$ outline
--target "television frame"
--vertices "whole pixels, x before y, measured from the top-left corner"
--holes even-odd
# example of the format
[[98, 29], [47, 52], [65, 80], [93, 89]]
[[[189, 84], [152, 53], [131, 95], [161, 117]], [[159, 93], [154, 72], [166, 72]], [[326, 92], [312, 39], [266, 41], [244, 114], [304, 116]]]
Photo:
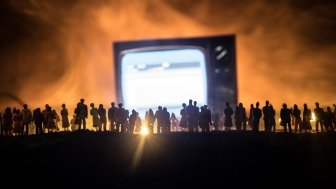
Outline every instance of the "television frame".
[[[119, 102], [124, 102], [122, 91], [121, 68], [122, 68], [121, 61], [123, 56], [128, 53], [141, 52], [147, 52], [164, 50], [185, 49], [199, 49], [204, 53], [205, 59], [207, 90], [207, 105], [212, 110], [214, 109], [218, 112], [222, 112], [225, 108], [225, 102], [230, 102], [231, 107], [235, 107], [238, 101], [236, 59], [236, 39], [235, 35], [224, 35], [220, 36], [208, 36], [202, 37], [180, 38], [158, 39], [135, 40], [131, 41], [118, 41], [113, 43], [114, 59], [115, 81], [116, 100]], [[197, 104], [201, 106], [205, 104]]]

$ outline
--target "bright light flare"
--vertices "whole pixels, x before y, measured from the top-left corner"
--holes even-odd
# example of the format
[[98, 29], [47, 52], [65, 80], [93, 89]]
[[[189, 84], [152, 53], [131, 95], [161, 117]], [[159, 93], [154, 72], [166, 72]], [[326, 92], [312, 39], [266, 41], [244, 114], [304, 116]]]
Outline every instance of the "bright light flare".
[[316, 121], [316, 118], [315, 113], [312, 113], [312, 120], [310, 121]]
[[144, 136], [148, 135], [149, 133], [149, 131], [147, 127], [141, 127], [141, 129], [140, 134]]

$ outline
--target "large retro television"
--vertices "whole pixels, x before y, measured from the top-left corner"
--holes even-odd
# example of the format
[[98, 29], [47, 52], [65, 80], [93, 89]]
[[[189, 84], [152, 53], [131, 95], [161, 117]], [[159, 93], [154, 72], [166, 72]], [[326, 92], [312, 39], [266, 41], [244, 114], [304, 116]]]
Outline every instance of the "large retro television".
[[188, 105], [189, 98], [197, 102], [198, 106], [207, 105], [212, 110], [223, 112], [226, 100], [234, 107], [237, 103], [237, 83], [236, 68], [235, 39], [235, 35], [225, 35], [223, 36], [200, 37], [194, 38], [156, 39], [151, 40], [123, 41], [113, 43], [115, 71], [116, 91], [117, 101], [122, 102], [127, 109], [136, 109], [142, 117], [146, 111], [151, 108], [155, 111], [158, 106], [167, 107], [169, 112], [174, 112], [178, 117], [183, 102]]

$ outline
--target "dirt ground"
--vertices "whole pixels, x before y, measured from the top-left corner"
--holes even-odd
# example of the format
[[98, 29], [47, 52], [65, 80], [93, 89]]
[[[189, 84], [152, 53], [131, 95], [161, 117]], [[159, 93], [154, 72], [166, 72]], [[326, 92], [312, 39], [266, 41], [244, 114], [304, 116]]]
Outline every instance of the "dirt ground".
[[308, 187], [333, 186], [336, 174], [336, 133], [310, 134], [297, 134], [275, 133], [271, 134], [246, 132], [214, 132], [205, 134], [199, 133], [174, 133], [162, 135], [150, 135], [146, 136], [110, 133], [101, 133], [89, 131], [79, 132], [62, 132], [47, 134], [39, 136], [0, 137], [0, 170], [2, 183], [7, 183], [11, 186], [54, 187], [89, 187], [100, 188], [104, 187], [115, 188], [171, 188], [190, 187], [231, 188], [244, 188], [249, 187], [256, 188], [293, 187], [293, 186]]

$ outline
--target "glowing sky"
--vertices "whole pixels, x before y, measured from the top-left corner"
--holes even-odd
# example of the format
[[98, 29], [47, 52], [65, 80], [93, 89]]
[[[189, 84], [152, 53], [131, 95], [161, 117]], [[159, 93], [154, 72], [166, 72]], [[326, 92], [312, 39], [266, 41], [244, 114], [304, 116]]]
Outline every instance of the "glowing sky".
[[[323, 106], [335, 103], [336, 66], [334, 57], [336, 53], [336, 2], [329, 0], [285, 0], [281, 1], [215, 0], [103, 0], [99, 1], [83, 0], [68, 1], [64, 0], [2, 0], [0, 4], [0, 94], [7, 92], [14, 94], [32, 106], [43, 106], [46, 102], [58, 107], [62, 102], [73, 106], [82, 96], [89, 102], [108, 104], [115, 99], [115, 93], [112, 44], [113, 41], [141, 39], [185, 37], [236, 34], [237, 40], [237, 63], [239, 100], [247, 104], [260, 100], [262, 105], [267, 98], [277, 106], [284, 102], [301, 104], [308, 101], [311, 105], [318, 100]], [[0, 110], [9, 103], [16, 103], [4, 95], [0, 95]]]

